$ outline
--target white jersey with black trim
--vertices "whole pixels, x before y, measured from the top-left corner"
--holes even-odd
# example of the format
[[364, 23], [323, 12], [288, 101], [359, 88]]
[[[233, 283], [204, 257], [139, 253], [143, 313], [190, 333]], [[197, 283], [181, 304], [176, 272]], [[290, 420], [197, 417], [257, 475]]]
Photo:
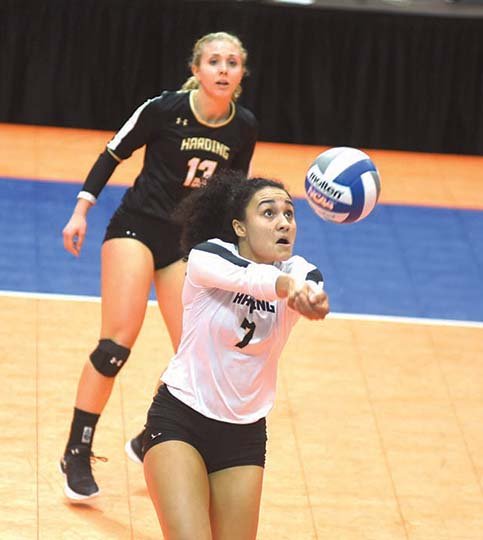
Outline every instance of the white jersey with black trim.
[[236, 245], [213, 239], [194, 247], [189, 256], [183, 294], [183, 334], [179, 348], [161, 378], [168, 386], [171, 393], [185, 404], [207, 417], [226, 422], [243, 424], [252, 423], [267, 415], [274, 404], [278, 359], [299, 314], [288, 307], [287, 302], [277, 297], [275, 288], [276, 280], [282, 272], [290, 274], [299, 281], [308, 280], [314, 288], [322, 289], [323, 284], [322, 275], [316, 267], [298, 255], [273, 265], [255, 263], [240, 256]]

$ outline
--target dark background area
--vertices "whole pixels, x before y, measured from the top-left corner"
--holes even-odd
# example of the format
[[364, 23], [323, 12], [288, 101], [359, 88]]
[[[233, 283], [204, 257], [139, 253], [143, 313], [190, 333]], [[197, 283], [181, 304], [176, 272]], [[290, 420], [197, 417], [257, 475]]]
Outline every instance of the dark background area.
[[178, 89], [189, 74], [187, 63], [194, 41], [207, 32], [224, 30], [239, 35], [248, 51], [250, 75], [245, 81], [241, 102], [252, 110], [259, 120], [261, 141], [483, 155], [483, 17], [455, 12], [431, 13], [376, 8], [366, 9], [354, 5], [346, 9], [321, 4], [308, 6], [249, 1], [155, 0], [0, 0], [0, 122], [116, 130], [144, 100], [159, 94], [163, 89]]

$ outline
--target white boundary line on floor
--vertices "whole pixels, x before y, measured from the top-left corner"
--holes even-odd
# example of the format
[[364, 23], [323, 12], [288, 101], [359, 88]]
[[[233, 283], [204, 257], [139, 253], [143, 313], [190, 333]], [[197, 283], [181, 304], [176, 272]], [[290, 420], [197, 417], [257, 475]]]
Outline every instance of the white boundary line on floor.
[[[334, 319], [353, 320], [394, 323], [444, 326], [477, 328], [483, 328], [483, 322], [473, 321], [442, 319], [392, 316], [363, 314], [343, 313], [330, 313], [328, 317]], [[4, 291], [0, 290], [0, 297], [13, 297], [29, 299], [86, 302], [100, 302], [100, 297], [92, 296], [37, 293], [10, 291]], [[149, 305], [157, 305], [157, 301], [149, 300]]]

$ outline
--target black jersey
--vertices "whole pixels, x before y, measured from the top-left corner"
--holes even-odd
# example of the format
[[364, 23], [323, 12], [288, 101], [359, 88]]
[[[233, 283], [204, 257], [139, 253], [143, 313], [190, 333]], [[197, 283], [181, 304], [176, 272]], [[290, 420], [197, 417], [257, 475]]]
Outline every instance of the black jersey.
[[120, 161], [130, 157], [133, 151], [145, 145], [145, 153], [143, 167], [133, 186], [126, 191], [122, 201], [122, 206], [129, 210], [167, 219], [177, 203], [189, 193], [191, 189], [198, 187], [216, 171], [225, 168], [241, 170], [247, 175], [255, 145], [257, 133], [257, 122], [252, 113], [243, 107], [232, 103], [229, 118], [224, 122], [215, 126], [209, 125], [198, 118], [192, 105], [193, 93], [184, 91], [165, 91], [158, 97], [149, 100], [141, 105], [107, 145], [108, 152]]

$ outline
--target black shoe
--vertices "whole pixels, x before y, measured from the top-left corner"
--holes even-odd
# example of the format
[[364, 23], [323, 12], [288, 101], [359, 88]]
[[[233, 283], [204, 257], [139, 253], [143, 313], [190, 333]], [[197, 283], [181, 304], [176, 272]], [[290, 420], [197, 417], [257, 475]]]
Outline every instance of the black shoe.
[[144, 430], [134, 438], [128, 441], [125, 445], [125, 451], [129, 458], [135, 463], [142, 464], [143, 460], [142, 449], [142, 443], [144, 434]]
[[65, 494], [69, 499], [77, 501], [91, 498], [97, 496], [100, 492], [99, 488], [93, 477], [91, 465], [91, 460], [107, 461], [107, 458], [94, 456], [89, 447], [82, 445], [77, 445], [68, 448], [65, 453], [60, 462], [60, 468], [66, 479], [64, 490]]

